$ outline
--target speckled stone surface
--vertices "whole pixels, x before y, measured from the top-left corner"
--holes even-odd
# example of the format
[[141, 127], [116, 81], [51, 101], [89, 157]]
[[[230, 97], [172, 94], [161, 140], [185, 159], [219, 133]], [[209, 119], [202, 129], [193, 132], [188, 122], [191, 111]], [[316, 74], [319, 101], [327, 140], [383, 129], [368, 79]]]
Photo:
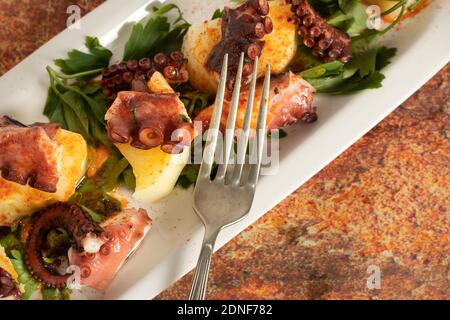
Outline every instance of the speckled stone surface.
[[[207, 297], [214, 299], [450, 299], [450, 65], [447, 65], [424, 86], [377, 126], [329, 165], [214, 255]], [[71, 1], [67, 0], [0, 0], [0, 76], [64, 28], [67, 16], [65, 12], [68, 5], [79, 4], [84, 14], [100, 4], [102, 0]], [[182, 299], [187, 297], [192, 277], [191, 272], [160, 295], [158, 299]], [[380, 288], [368, 289], [367, 282], [369, 265], [381, 270]]]

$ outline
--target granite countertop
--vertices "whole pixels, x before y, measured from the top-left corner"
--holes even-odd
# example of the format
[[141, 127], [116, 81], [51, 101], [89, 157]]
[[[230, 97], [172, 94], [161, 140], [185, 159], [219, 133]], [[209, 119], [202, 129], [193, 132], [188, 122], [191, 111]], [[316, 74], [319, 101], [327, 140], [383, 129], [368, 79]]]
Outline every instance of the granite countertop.
[[[450, 299], [450, 63], [372, 130], [320, 172], [216, 253], [213, 259], [207, 296], [213, 299]], [[98, 5], [104, 0], [21, 0], [0, 0], [0, 76], [62, 30], [65, 26], [67, 6], [78, 3], [84, 14]], [[158, 299], [178, 299], [187, 297], [192, 277], [191, 272], [160, 295]], [[367, 286], [377, 270], [381, 271], [379, 285]]]

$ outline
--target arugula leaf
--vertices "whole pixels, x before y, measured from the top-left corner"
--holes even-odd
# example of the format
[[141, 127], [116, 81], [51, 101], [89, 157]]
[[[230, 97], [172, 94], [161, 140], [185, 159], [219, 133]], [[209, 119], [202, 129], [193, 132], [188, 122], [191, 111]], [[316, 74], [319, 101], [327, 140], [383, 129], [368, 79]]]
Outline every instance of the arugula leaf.
[[64, 117], [62, 101], [53, 90], [52, 88], [49, 88], [43, 114], [47, 116], [51, 122], [60, 124], [63, 129], [67, 129], [67, 124]]
[[106, 192], [112, 191], [118, 184], [117, 182], [122, 174], [129, 166], [129, 162], [122, 155], [114, 154], [105, 162], [103, 169], [102, 167], [101, 171], [101, 175], [98, 177], [103, 181], [98, 185], [101, 185], [103, 189]]
[[78, 94], [72, 91], [68, 91], [61, 95], [64, 106], [64, 113], [66, 121], [68, 125], [69, 130], [80, 133], [84, 136], [86, 140], [90, 139], [89, 132], [89, 120], [86, 112], [83, 98]]
[[[75, 50], [70, 51], [67, 59], [58, 59], [54, 63], [61, 68], [61, 72], [57, 72], [48, 65], [47, 69], [50, 80], [50, 85], [44, 110], [44, 114], [48, 117], [51, 122], [60, 124], [62, 128], [81, 134], [87, 143], [95, 147], [103, 145], [117, 154], [117, 150], [107, 137], [105, 115], [111, 103], [103, 93], [101, 83], [94, 78], [101, 72], [102, 68], [107, 66], [112, 55], [109, 50], [101, 46], [97, 38], [86, 37], [86, 45], [88, 53]], [[106, 206], [117, 207], [115, 200], [105, 194], [115, 188], [122, 180], [132, 187], [134, 179], [132, 169], [122, 176], [122, 174], [129, 164], [122, 156], [116, 156], [117, 160], [114, 164], [111, 175], [104, 179], [106, 185], [101, 188], [101, 198], [94, 206], [84, 205], [87, 209], [93, 212], [102, 211]], [[179, 30], [183, 27], [182, 23], [175, 26], [174, 30], [170, 30], [170, 24], [166, 22], [168, 32], [165, 37], [173, 37], [177, 40], [180, 35]], [[156, 11], [157, 21], [168, 20], [161, 15], [179, 7], [167, 5]], [[180, 13], [177, 22], [184, 22]], [[153, 30], [158, 34], [160, 30], [156, 29]], [[147, 27], [144, 32], [150, 31]]]
[[80, 205], [85, 212], [88, 213], [95, 222], [100, 223], [104, 220], [104, 217], [93, 210], [92, 210], [87, 207], [83, 205]]
[[381, 13], [382, 17], [400, 8], [400, 13], [394, 21], [383, 30], [379, 31], [367, 29], [367, 16], [364, 5], [360, 1], [354, 0], [310, 0], [311, 5], [327, 20], [329, 24], [342, 30], [353, 36], [351, 40], [351, 49], [353, 56], [350, 62], [342, 66], [323, 63], [313, 56], [311, 50], [300, 44], [298, 54], [291, 67], [296, 72], [303, 76], [309, 83], [315, 87], [318, 93], [343, 94], [365, 89], [381, 87], [384, 76], [380, 71], [388, 64], [396, 52], [395, 48], [380, 47], [379, 40], [380, 36], [392, 29], [400, 21], [405, 10], [410, 10], [407, 0], [401, 0], [393, 1], [393, 7]]
[[[200, 166], [200, 164], [195, 163], [195, 155], [197, 148], [204, 148], [205, 144], [203, 140], [201, 134], [193, 140], [191, 144], [190, 161], [183, 169], [177, 181], [177, 185], [183, 188], [188, 188], [196, 183]], [[217, 166], [215, 163], [213, 166], [212, 172], [214, 172]]]
[[[75, 203], [81, 206], [95, 221], [100, 222], [104, 220], [110, 214], [121, 210], [121, 203], [116, 199], [108, 194], [111, 191], [116, 188], [119, 184], [120, 177], [130, 168], [128, 161], [116, 151], [114, 151], [94, 176], [85, 180], [77, 189], [70, 199], [69, 203]], [[128, 182], [131, 186], [131, 180], [134, 179], [133, 172], [131, 171], [127, 173]]]
[[14, 250], [23, 250], [23, 243], [12, 233], [10, 233], [0, 238], [0, 244], [5, 250], [6, 255], [11, 258], [11, 251]]
[[55, 262], [56, 258], [50, 258], [43, 256], [42, 259], [43, 260], [45, 264], [51, 264]]
[[[139, 59], [156, 54], [158, 52], [163, 52], [168, 54], [172, 51], [181, 48], [182, 40], [187, 30], [191, 26], [183, 18], [180, 9], [175, 4], [169, 4], [159, 8], [155, 8], [154, 12], [156, 16], [149, 19], [145, 24], [137, 23], [133, 26], [131, 35], [125, 46], [124, 56], [124, 60]], [[175, 9], [178, 10], [178, 16], [174, 22], [170, 23], [167, 17], [163, 15]]]
[[45, 108], [44, 113], [52, 122], [60, 124], [62, 128], [81, 134], [89, 144], [94, 145], [102, 144], [110, 148], [114, 148], [106, 136], [105, 122], [104, 118], [109, 105], [107, 98], [103, 95], [98, 82], [88, 82], [78, 79], [68, 85], [64, 75], [57, 73], [51, 68], [47, 67], [50, 79], [50, 87]]
[[47, 235], [46, 238], [49, 251], [52, 251], [58, 248], [69, 248], [70, 246], [70, 239], [68, 234], [66, 230], [62, 228], [52, 229]]
[[163, 33], [167, 33], [170, 29], [170, 25], [167, 21], [166, 17], [157, 16], [146, 23], [145, 26], [139, 23], [134, 25], [132, 31], [131, 35], [128, 41], [125, 46], [124, 60], [140, 59], [148, 55], [148, 54], [162, 36]]
[[163, 15], [169, 12], [174, 9], [177, 9], [180, 15], [182, 14], [181, 11], [177, 5], [173, 4], [168, 4], [163, 6], [159, 8], [156, 8], [158, 7], [153, 8], [153, 12], [158, 15]]
[[18, 280], [23, 286], [25, 292], [23, 293], [22, 298], [24, 300], [30, 300], [35, 293], [37, 293], [41, 286], [39, 282], [32, 277], [26, 266], [22, 253], [18, 250], [10, 250], [11, 254], [10, 260], [13, 266], [18, 275]]
[[[24, 291], [22, 297], [23, 300], [27, 300], [31, 299], [40, 292], [44, 300], [60, 300], [64, 299], [66, 300], [70, 298], [70, 289], [52, 289], [45, 286], [40, 282], [34, 279], [31, 275], [26, 265], [23, 252], [24, 248], [24, 244], [12, 233], [0, 238], [0, 244], [4, 247], [8, 257], [9, 257], [14, 268], [18, 275], [18, 280], [23, 286]], [[68, 241], [66, 230], [58, 229], [59, 233], [53, 230], [47, 235], [47, 239], [51, 241], [51, 245], [55, 242]], [[50, 259], [43, 259], [48, 261]]]
[[69, 200], [69, 203], [75, 203], [80, 206], [91, 216], [93, 220], [99, 223], [105, 220], [107, 216], [111, 215], [112, 213], [117, 212], [121, 210], [121, 205], [119, 201], [110, 195], [103, 189], [101, 185], [96, 184], [93, 180], [89, 179], [84, 182], [81, 186], [72, 196]]
[[162, 52], [168, 55], [169, 54], [174, 51], [180, 50], [185, 35], [190, 25], [189, 23], [184, 23], [176, 26], [168, 33], [161, 38], [157, 45], [155, 45], [153, 49], [149, 52], [149, 56], [152, 56], [159, 52]]
[[187, 164], [183, 169], [177, 181], [177, 185], [178, 185], [185, 189], [189, 188], [190, 186], [195, 184], [197, 179], [200, 166], [201, 165], [195, 164]]
[[[96, 69], [107, 67], [112, 56], [112, 52], [101, 45], [97, 37], [91, 37], [87, 36], [85, 40], [85, 45], [89, 52], [87, 53], [74, 49], [67, 53], [68, 59], [57, 59], [53, 62], [60, 68], [62, 72], [69, 75], [91, 70]], [[100, 70], [97, 72], [100, 73]]]
[[[34, 279], [28, 269], [24, 259], [24, 245], [13, 232], [0, 239], [0, 243], [5, 249], [6, 253], [18, 275], [18, 280], [23, 287], [24, 291], [22, 297], [23, 300], [27, 300], [37, 297], [41, 292], [43, 300], [60, 300], [64, 299], [66, 300], [70, 299], [70, 289], [52, 289], [45, 286], [39, 281]], [[48, 232], [47, 239], [48, 243], [51, 247], [60, 246], [62, 242], [70, 244], [67, 233], [64, 229], [59, 228]], [[44, 262], [51, 263], [55, 259], [43, 257]]]
[[302, 44], [300, 40], [299, 42], [299, 46], [298, 46], [296, 55], [293, 60], [290, 66], [291, 71], [294, 72], [300, 72], [303, 70], [305, 70], [321, 64], [324, 63], [319, 58], [313, 55], [311, 50], [307, 47]]
[[194, 90], [195, 91], [191, 91], [185, 92], [181, 94], [180, 99], [184, 104], [188, 114], [192, 119], [200, 111], [205, 108], [211, 105], [213, 96], [209, 94]]
[[[305, 77], [305, 80], [315, 87], [318, 93], [339, 94], [351, 93], [357, 91], [368, 89], [378, 88], [382, 86], [382, 82], [385, 77], [380, 71], [383, 68], [390, 63], [390, 59], [395, 55], [396, 49], [382, 47], [375, 50], [370, 50], [360, 56], [352, 63], [344, 66], [342, 73], [334, 76], [325, 75], [324, 77], [312, 78]], [[310, 71], [306, 70], [301, 73], [307, 73]]]
[[344, 64], [339, 61], [333, 61], [331, 62], [325, 63], [300, 72], [300, 75], [304, 78], [318, 78], [328, 76], [336, 75], [340, 74], [343, 70], [343, 68]]
[[83, 89], [81, 90], [87, 95], [95, 95], [100, 94], [102, 87], [101, 82], [99, 81], [94, 81], [82, 83], [84, 82], [80, 79], [78, 82], [79, 87]]
[[122, 176], [123, 181], [123, 185], [129, 189], [134, 191], [136, 187], [136, 179], [135, 177], [131, 166], [127, 166], [129, 167], [123, 171]]
[[389, 63], [391, 58], [395, 55], [397, 49], [391, 48], [380, 47], [379, 42], [380, 34], [375, 31], [369, 30], [356, 37], [352, 38], [351, 47], [353, 57], [351, 61], [339, 68], [339, 63], [335, 64], [325, 63], [310, 68], [299, 73], [307, 81], [316, 88], [318, 93], [339, 94], [351, 93], [360, 90], [378, 88], [382, 86], [382, 82], [385, 77], [380, 71]]
[[365, 11], [365, 6], [358, 0], [339, 0], [338, 5], [340, 10], [336, 10], [334, 14], [330, 16], [327, 20], [329, 24], [342, 30], [351, 35], [354, 34], [358, 34], [367, 28], [367, 21], [368, 17]]
[[0, 244], [5, 250], [6, 254], [9, 258], [14, 268], [18, 275], [18, 280], [23, 286], [24, 292], [21, 299], [28, 300], [38, 291], [40, 286], [39, 282], [33, 279], [27, 269], [23, 259], [22, 253], [24, 249], [24, 245], [13, 233], [9, 233], [11, 234], [6, 235], [0, 239]]
[[396, 48], [392, 48], [381, 47], [378, 51], [376, 59], [376, 69], [379, 70], [383, 69], [385, 67], [390, 64], [392, 58], [396, 55], [397, 50]]
[[[288, 135], [286, 131], [282, 129], [277, 129], [278, 133], [278, 138], [280, 139], [284, 138]], [[270, 139], [272, 138], [272, 132], [270, 132], [267, 134], [267, 138]]]
[[215, 10], [212, 16], [211, 20], [214, 20], [222, 17], [223, 13], [223, 10], [222, 10], [219, 8]]
[[71, 290], [67, 288], [62, 289], [58, 289], [46, 287], [45, 286], [42, 290], [42, 296], [44, 300], [69, 300], [70, 296]]
[[351, 49], [353, 54], [353, 58], [346, 66], [346, 70], [352, 74], [353, 74], [357, 71], [359, 71], [360, 76], [363, 77], [375, 71], [376, 67], [376, 57], [379, 47], [379, 34], [370, 31], [365, 34], [353, 38], [351, 44]]
[[318, 93], [326, 93], [336, 95], [341, 94], [345, 94], [366, 89], [371, 89], [378, 88], [382, 86], [382, 80], [384, 80], [384, 75], [377, 71], [376, 71], [363, 78], [359, 78], [358, 74], [343, 80], [342, 76], [334, 77], [330, 77], [321, 79], [313, 80], [306, 80], [309, 82], [316, 88]]
[[101, 144], [109, 148], [109, 149], [113, 149], [114, 147], [107, 137], [106, 132], [105, 126], [98, 122], [97, 120], [92, 114], [88, 113], [90, 124], [91, 133], [93, 140], [97, 142], [96, 144]]
[[322, 17], [327, 18], [338, 10], [340, 10], [339, 4], [339, 0], [310, 0], [308, 1], [311, 5]]

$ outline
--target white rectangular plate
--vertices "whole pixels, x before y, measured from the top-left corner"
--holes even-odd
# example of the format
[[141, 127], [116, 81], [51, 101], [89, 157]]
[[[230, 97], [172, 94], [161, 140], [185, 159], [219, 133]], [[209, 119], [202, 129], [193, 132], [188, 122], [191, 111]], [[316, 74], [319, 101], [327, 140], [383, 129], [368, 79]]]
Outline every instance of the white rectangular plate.
[[[436, 1], [414, 18], [402, 23], [401, 28], [385, 40], [387, 45], [398, 47], [398, 53], [391, 64], [384, 71], [386, 78], [381, 89], [364, 91], [353, 95], [333, 97], [316, 97], [314, 102], [318, 107], [319, 119], [315, 124], [295, 126], [289, 130], [289, 135], [281, 141], [280, 166], [277, 175], [261, 177], [254, 204], [248, 217], [239, 223], [223, 231], [219, 237], [216, 249], [222, 246], [273, 207], [341, 153], [392, 111], [450, 60], [450, 43], [447, 38], [450, 31], [450, 0]], [[155, 296], [194, 267], [199, 253], [203, 229], [199, 220], [191, 209], [191, 190], [186, 191], [177, 188], [166, 200], [148, 207], [154, 226], [137, 252], [124, 266], [106, 292], [106, 299], [148, 299]], [[27, 123], [47, 120], [42, 114], [48, 86], [48, 79], [44, 66], [51, 64], [53, 59], [61, 57], [71, 48], [81, 48], [86, 35], [98, 36], [102, 43], [115, 51], [115, 60], [119, 60], [123, 45], [129, 35], [131, 22], [139, 21], [147, 16], [151, 1], [145, 0], [124, 1], [118, 0], [109, 0], [81, 20], [81, 30], [66, 30], [39, 49], [0, 79], [0, 95], [2, 99], [0, 114], [7, 114]], [[186, 0], [172, 1], [180, 5], [186, 19], [192, 23], [210, 18], [216, 8], [223, 7], [224, 1]]]

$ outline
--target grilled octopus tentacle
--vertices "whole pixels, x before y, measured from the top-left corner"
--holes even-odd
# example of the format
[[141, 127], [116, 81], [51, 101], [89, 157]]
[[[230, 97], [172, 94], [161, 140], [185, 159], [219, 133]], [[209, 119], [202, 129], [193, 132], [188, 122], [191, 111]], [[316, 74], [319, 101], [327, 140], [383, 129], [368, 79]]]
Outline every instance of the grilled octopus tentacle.
[[42, 259], [42, 254], [41, 250], [47, 233], [53, 229], [60, 227], [65, 229], [68, 233], [71, 240], [71, 244], [74, 249], [79, 252], [86, 251], [87, 244], [85, 239], [100, 238], [104, 236], [102, 228], [86, 213], [81, 208], [76, 205], [60, 203], [48, 207], [37, 213], [33, 220], [33, 224], [28, 237], [25, 251], [26, 257], [26, 263], [33, 277], [50, 287], [57, 288], [64, 288], [71, 274], [60, 275], [56, 275], [52, 273], [46, 268]]
[[186, 69], [187, 61], [181, 51], [173, 51], [168, 57], [163, 53], [157, 53], [152, 59], [147, 57], [138, 60], [129, 60], [114, 64], [102, 70], [102, 86], [104, 95], [111, 99], [115, 98], [117, 93], [121, 91], [127, 91], [132, 89], [132, 84], [134, 80], [141, 80], [148, 81], [156, 71], [162, 73], [170, 85], [177, 85], [188, 82], [189, 75]]
[[331, 61], [338, 60], [346, 64], [353, 57], [350, 48], [350, 37], [345, 33], [329, 25], [326, 20], [321, 17], [312, 7], [307, 0], [285, 0], [291, 4], [291, 10], [293, 13], [293, 20], [298, 26], [298, 33], [302, 36], [304, 45], [309, 48], [312, 48], [313, 54], [322, 58], [326, 61]]
[[[299, 122], [311, 123], [317, 120], [316, 108], [312, 104], [315, 89], [298, 75], [289, 72], [271, 78], [269, 97], [269, 102], [266, 127], [267, 131], [273, 130]], [[237, 114], [237, 124], [236, 129], [242, 129], [241, 126], [244, 120], [248, 96], [247, 88], [241, 92]], [[196, 116], [195, 121], [202, 122], [202, 129], [205, 130], [209, 127], [211, 117], [215, 106], [213, 105], [204, 109]], [[222, 111], [221, 125], [220, 126], [221, 130], [225, 130], [226, 123], [230, 108], [230, 101], [225, 99]], [[263, 86], [262, 78], [257, 83], [255, 94], [254, 108], [259, 107]], [[257, 119], [258, 110], [254, 110], [253, 116], [251, 122], [251, 128], [255, 130]]]
[[[193, 128], [191, 123], [187, 119], [185, 115], [185, 109], [177, 94], [173, 93], [161, 94], [151, 94], [143, 92], [129, 92], [123, 91], [118, 94], [115, 101], [106, 114], [108, 138], [113, 142], [122, 144], [129, 143], [134, 147], [145, 150], [160, 146], [163, 151], [167, 153], [180, 153], [182, 150], [182, 146], [189, 145], [193, 137]], [[181, 146], [179, 148], [174, 148], [175, 145]]]
[[244, 79], [249, 82], [254, 66], [254, 62], [257, 57], [260, 57], [264, 46], [264, 41], [261, 40], [265, 35], [271, 33], [273, 29], [273, 24], [269, 16], [269, 6], [267, 0], [250, 0], [234, 9], [225, 6], [222, 18], [222, 36], [220, 42], [212, 49], [207, 62], [207, 68], [220, 73], [223, 60], [225, 54], [228, 53], [228, 87], [232, 88], [235, 80], [241, 52], [244, 52], [245, 58], [243, 72]]
[[56, 192], [59, 176], [57, 160], [57, 145], [54, 139], [59, 126], [55, 124], [42, 124], [38, 123], [27, 126], [17, 121], [6, 116], [0, 117], [0, 165], [1, 175], [4, 179], [18, 183], [22, 185], [28, 184], [32, 187], [43, 191], [52, 193]]

